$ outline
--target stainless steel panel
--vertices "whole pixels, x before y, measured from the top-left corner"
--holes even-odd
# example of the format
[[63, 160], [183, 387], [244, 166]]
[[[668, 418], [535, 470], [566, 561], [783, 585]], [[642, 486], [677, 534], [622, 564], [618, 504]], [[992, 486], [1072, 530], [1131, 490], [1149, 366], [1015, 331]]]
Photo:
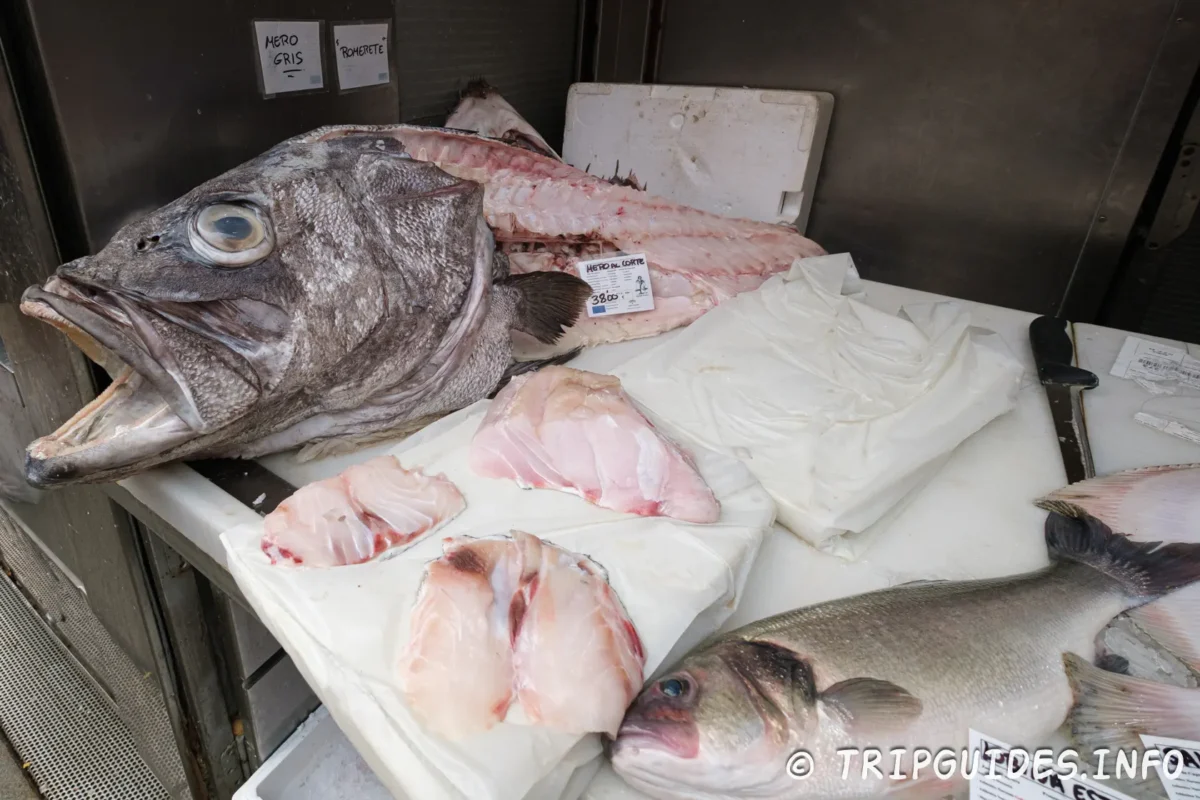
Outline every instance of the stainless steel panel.
[[[674, 0], [666, 4], [656, 79], [658, 83], [730, 85], [830, 91], [837, 101], [809, 227], [810, 235], [831, 250], [850, 250], [868, 278], [1044, 313], [1057, 310], [1095, 225], [1116, 230], [1094, 271], [1098, 276], [1113, 268], [1194, 70], [1200, 42], [1188, 19], [1193, 4], [1168, 0], [1064, 0], [1041, 2], [931, 0], [758, 1]], [[1183, 54], [1166, 74], [1153, 70], [1166, 49]], [[1132, 136], [1151, 117], [1151, 136]]]
[[37, 180], [16, 98], [13, 92], [5, 43], [0, 39], [0, 207], [5, 211], [0, 216], [0, 302], [15, 302], [28, 284], [38, 280], [47, 264], [58, 260], [52, 234], [41, 201]]
[[[81, 662], [78, 666], [94, 679], [106, 703], [110, 704], [126, 727], [111, 734], [119, 738], [130, 736], [142, 759], [173, 798], [192, 798], [163, 695], [156, 674], [139, 668], [105, 629], [89, 607], [86, 598], [71, 576], [37, 545], [31, 532], [0, 505], [0, 560], [26, 595], [41, 613], [43, 622]], [[35, 691], [29, 686], [24, 692]]]
[[250, 727], [251, 741], [260, 763], [265, 760], [320, 703], [290, 658], [285, 656], [250, 687], [246, 689], [245, 696]]
[[254, 615], [235, 602], [227, 601], [225, 605], [237, 660], [237, 677], [244, 680], [251, 676], [279, 653], [282, 647], [279, 643]]
[[36, 29], [41, 65], [47, 78], [67, 169], [76, 194], [76, 210], [84, 224], [87, 250], [99, 249], [121, 225], [259, 153], [287, 137], [329, 123], [382, 123], [398, 121], [399, 108], [396, 84], [343, 94], [336, 90], [335, 64], [327, 39], [324, 48], [325, 91], [261, 98], [257, 81], [252, 19], [318, 19], [330, 24], [346, 20], [392, 18], [393, 0], [229, 0], [200, 4], [146, 0], [124, 0], [117, 6], [80, 0], [26, 0]]
[[170, 795], [138, 755], [132, 736], [108, 700], [96, 687], [6, 577], [0, 574], [0, 724], [20, 758], [30, 763], [29, 771], [45, 800], [75, 800], [88, 797], [121, 797], [130, 800], [180, 800], [188, 795]]

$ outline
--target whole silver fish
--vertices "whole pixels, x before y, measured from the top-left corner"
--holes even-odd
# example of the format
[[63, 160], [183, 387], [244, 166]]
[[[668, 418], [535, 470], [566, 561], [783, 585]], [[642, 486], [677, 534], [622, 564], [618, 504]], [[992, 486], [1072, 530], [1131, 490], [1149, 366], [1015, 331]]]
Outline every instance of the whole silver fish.
[[[869, 798], [888, 794], [914, 798], [940, 798], [961, 788], [956, 780], [940, 781], [929, 768], [917, 778], [892, 779], [891, 748], [906, 748], [911, 757], [902, 762], [901, 773], [911, 776], [913, 749], [966, 748], [970, 730], [1033, 747], [1060, 726], [1073, 705], [1072, 693], [1063, 665], [1064, 651], [1092, 659], [1095, 637], [1113, 616], [1200, 578], [1200, 544], [1139, 544], [1114, 533], [1095, 519], [1074, 519], [1051, 514], [1045, 531], [1053, 565], [1040, 571], [1004, 579], [908, 585], [821, 604], [757, 622], [703, 644], [642, 692], [628, 712], [612, 748], [613, 767], [632, 785], [656, 798]], [[863, 775], [861, 758], [844, 779], [839, 748], [879, 748], [885, 755], [884, 776]], [[813, 771], [805, 781], [792, 778], [786, 770], [789, 758], [800, 749], [811, 755]]]
[[44, 285], [26, 290], [21, 311], [59, 327], [114, 376], [111, 387], [57, 431], [28, 446], [26, 476], [36, 486], [114, 480], [164, 462], [185, 457], [259, 455], [337, 438], [367, 441], [410, 430], [422, 421], [479, 400], [497, 387], [510, 367], [512, 329], [551, 344], [578, 318], [591, 289], [570, 274], [508, 276], [483, 213], [484, 187], [409, 156], [396, 138], [367, 132], [320, 140], [302, 136], [285, 142], [122, 229], [101, 252], [63, 266]]

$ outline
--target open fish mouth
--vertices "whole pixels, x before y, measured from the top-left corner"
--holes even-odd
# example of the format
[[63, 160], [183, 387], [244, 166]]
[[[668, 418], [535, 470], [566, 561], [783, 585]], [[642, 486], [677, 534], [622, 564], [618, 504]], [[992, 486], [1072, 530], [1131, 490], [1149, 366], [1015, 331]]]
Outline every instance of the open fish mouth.
[[172, 354], [147, 320], [148, 312], [135, 299], [119, 293], [54, 277], [41, 287], [30, 287], [22, 297], [21, 312], [52, 325], [67, 335], [87, 356], [107, 370], [113, 378], [111, 385], [53, 433], [30, 444], [26, 456], [26, 478], [33, 485], [43, 488], [126, 465], [158, 454], [205, 433], [207, 429]]

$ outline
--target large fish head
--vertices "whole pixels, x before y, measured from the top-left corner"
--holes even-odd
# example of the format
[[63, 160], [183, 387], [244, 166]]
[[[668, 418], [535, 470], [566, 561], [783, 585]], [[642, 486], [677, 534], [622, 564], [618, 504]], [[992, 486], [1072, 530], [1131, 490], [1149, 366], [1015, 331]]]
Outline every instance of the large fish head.
[[816, 708], [811, 674], [806, 665], [786, 649], [750, 641], [724, 640], [694, 652], [641, 692], [626, 714], [612, 747], [612, 765], [630, 784], [656, 797], [680, 797], [775, 796], [767, 790], [792, 783], [785, 770], [796, 737], [815, 726]]
[[405, 355], [361, 346], [382, 328], [420, 332], [423, 313], [459, 305], [470, 282], [482, 210], [482, 187], [451, 177], [433, 165], [409, 159], [394, 138], [363, 135], [312, 141], [300, 137], [283, 143], [121, 229], [99, 253], [63, 265], [44, 285], [26, 290], [21, 311], [57, 326], [114, 376], [108, 389], [54, 433], [34, 442], [27, 450], [26, 477], [35, 486], [115, 479], [165, 461], [258, 439], [319, 411], [322, 401], [341, 386], [366, 384], [382, 359], [404, 360]]

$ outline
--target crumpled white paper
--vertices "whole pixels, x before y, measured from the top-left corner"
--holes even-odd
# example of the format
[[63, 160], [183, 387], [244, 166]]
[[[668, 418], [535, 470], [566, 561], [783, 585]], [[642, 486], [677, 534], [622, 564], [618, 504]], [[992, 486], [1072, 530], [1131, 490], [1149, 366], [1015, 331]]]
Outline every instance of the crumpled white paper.
[[514, 722], [515, 715], [484, 734], [454, 744], [424, 731], [406, 707], [397, 676], [398, 656], [408, 637], [409, 617], [426, 563], [440, 555], [444, 536], [486, 536], [520, 529], [589, 556], [603, 567], [636, 627], [646, 651], [646, 676], [677, 658], [720, 626], [736, 607], [758, 548], [774, 517], [774, 503], [752, 475], [734, 460], [673, 437], [695, 455], [699, 470], [723, 506], [721, 520], [713, 525], [693, 525], [663, 518], [636, 517], [598, 508], [575, 496], [551, 490], [522, 490], [510, 481], [476, 477], [467, 465], [467, 448], [487, 406], [485, 401], [441, 420], [393, 451], [404, 466], [447, 475], [466, 496], [466, 511], [408, 551], [380, 561], [325, 570], [273, 567], [259, 549], [262, 524], [242, 526], [222, 534], [231, 573], [261, 620], [278, 639], [338, 723], [390, 792], [411, 800], [560, 800], [577, 798], [596, 770], [601, 749], [598, 736], [575, 736]]
[[903, 500], [932, 476], [948, 456], [967, 437], [1014, 406], [1024, 370], [998, 335], [971, 327], [970, 314], [953, 301], [907, 306], [898, 317], [870, 307], [857, 295], [862, 284], [848, 254], [798, 260], [790, 271], [718, 306], [673, 339], [633, 359], [616, 370], [629, 394], [645, 407], [709, 447], [738, 458], [755, 474], [777, 502], [779, 522], [808, 542], [844, 558], [856, 558], [866, 546], [865, 530], [899, 510]]

